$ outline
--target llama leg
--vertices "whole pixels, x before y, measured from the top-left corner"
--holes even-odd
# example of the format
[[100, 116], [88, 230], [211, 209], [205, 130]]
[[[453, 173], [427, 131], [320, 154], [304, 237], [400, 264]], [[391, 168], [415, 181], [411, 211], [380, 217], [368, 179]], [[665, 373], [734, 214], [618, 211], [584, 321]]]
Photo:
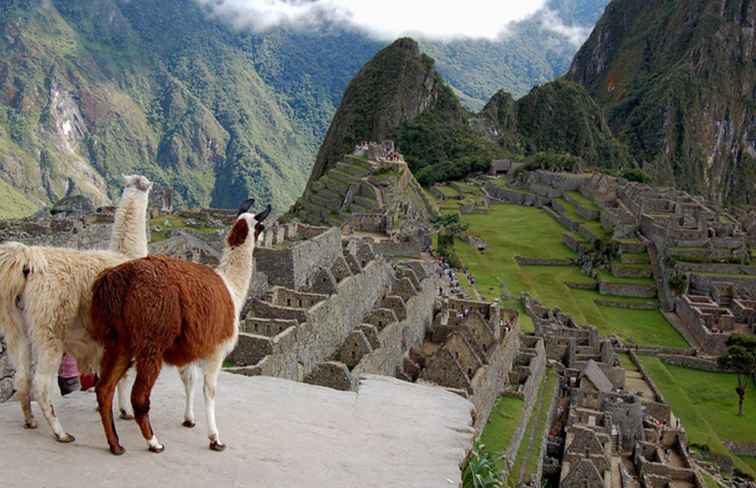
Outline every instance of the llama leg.
[[117, 394], [120, 420], [134, 420], [135, 417], [131, 411], [131, 407], [128, 394], [128, 387], [130, 383], [130, 369], [127, 369], [117, 386]]
[[113, 418], [113, 399], [116, 387], [120, 379], [125, 373], [129, 366], [129, 356], [119, 349], [106, 348], [105, 352], [102, 359], [101, 370], [101, 377], [96, 387], [98, 406], [102, 423], [111, 452], [115, 455], [120, 455], [126, 451], [120, 444]]
[[50, 347], [51, 345], [47, 344], [48, 347], [40, 351], [38, 355], [36, 369], [33, 380], [33, 394], [35, 399], [40, 407], [45, 418], [53, 432], [57, 440], [62, 443], [69, 443], [75, 441], [74, 437], [64, 431], [55, 413], [55, 410], [49, 398], [49, 387], [58, 370], [62, 355], [62, 347]]
[[25, 337], [16, 337], [16, 333], [11, 340], [11, 334], [7, 334], [6, 339], [8, 343], [8, 352], [11, 358], [12, 363], [16, 369], [14, 380], [14, 387], [16, 391], [16, 396], [19, 401], [24, 418], [24, 428], [29, 429], [36, 429], [38, 425], [33, 415], [31, 404], [31, 345]]
[[205, 367], [204, 378], [204, 385], [203, 390], [205, 402], [208, 430], [208, 436], [210, 443], [210, 449], [216, 451], [222, 451], [227, 447], [220, 440], [216, 423], [215, 408], [215, 401], [218, 376], [222, 366], [223, 355], [218, 355], [208, 360]]
[[165, 449], [165, 446], [159, 442], [152, 428], [149, 417], [150, 401], [150, 393], [159, 375], [162, 363], [160, 356], [153, 358], [140, 358], [137, 362], [137, 374], [131, 395], [132, 404], [136, 420], [148, 445], [148, 449], [152, 452], [159, 453]]
[[195, 427], [194, 401], [195, 367], [190, 364], [180, 369], [180, 373], [181, 379], [185, 387], [186, 400], [185, 411], [183, 426], [189, 428]]

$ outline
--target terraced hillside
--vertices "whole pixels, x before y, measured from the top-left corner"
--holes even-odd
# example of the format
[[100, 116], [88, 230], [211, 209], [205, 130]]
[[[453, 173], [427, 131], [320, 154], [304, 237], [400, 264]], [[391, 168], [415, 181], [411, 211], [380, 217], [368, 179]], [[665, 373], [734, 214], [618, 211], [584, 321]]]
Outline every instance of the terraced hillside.
[[355, 228], [367, 229], [372, 226], [377, 227], [382, 218], [385, 230], [397, 229], [406, 221], [428, 222], [436, 211], [431, 200], [417, 182], [404, 161], [369, 161], [367, 157], [348, 155], [325, 172], [325, 174], [309, 186], [303, 195], [290, 211], [289, 217], [314, 225], [328, 225], [339, 226], [346, 222], [352, 223]]
[[[594, 241], [611, 238], [585, 210], [593, 210], [593, 202], [569, 193], [561, 203], [560, 211], [508, 204], [492, 204], [487, 209], [472, 213], [462, 212], [461, 221], [469, 226], [468, 232], [487, 242], [486, 250], [480, 250], [469, 243], [457, 240], [455, 251], [475, 278], [477, 291], [487, 299], [501, 298], [503, 287], [506, 307], [519, 307], [519, 293], [528, 292], [549, 307], [558, 307], [581, 323], [595, 325], [603, 335], [616, 335], [627, 343], [684, 348], [688, 345], [659, 310], [654, 279], [644, 276], [625, 276], [625, 267], [648, 271], [648, 256], [640, 240], [624, 239], [615, 241], [620, 250], [617, 261], [612, 263], [612, 271], [603, 271], [595, 278], [587, 277], [575, 263], [578, 254], [566, 236], [577, 241], [579, 245], [590, 246]], [[482, 195], [480, 187], [467, 184], [462, 193], [450, 186], [436, 186], [433, 191], [442, 212], [458, 212], [465, 202], [473, 202]], [[568, 229], [568, 220], [577, 226]], [[439, 193], [447, 197], [441, 200]]]

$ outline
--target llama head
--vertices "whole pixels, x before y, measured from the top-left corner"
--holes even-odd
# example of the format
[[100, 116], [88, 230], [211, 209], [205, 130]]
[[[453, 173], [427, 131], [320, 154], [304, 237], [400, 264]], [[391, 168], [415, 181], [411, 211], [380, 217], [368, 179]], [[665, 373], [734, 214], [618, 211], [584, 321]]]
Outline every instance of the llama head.
[[123, 175], [124, 188], [128, 189], [132, 188], [145, 193], [149, 192], [153, 185], [153, 183], [147, 178], [143, 176], [139, 175]]
[[243, 202], [240, 207], [237, 214], [237, 219], [228, 237], [228, 244], [232, 247], [237, 247], [245, 243], [249, 235], [250, 228], [254, 228], [254, 239], [252, 243], [256, 242], [258, 237], [265, 227], [262, 223], [271, 213], [271, 205], [268, 205], [264, 211], [258, 214], [254, 214], [249, 211], [254, 203], [254, 199], [248, 199]]

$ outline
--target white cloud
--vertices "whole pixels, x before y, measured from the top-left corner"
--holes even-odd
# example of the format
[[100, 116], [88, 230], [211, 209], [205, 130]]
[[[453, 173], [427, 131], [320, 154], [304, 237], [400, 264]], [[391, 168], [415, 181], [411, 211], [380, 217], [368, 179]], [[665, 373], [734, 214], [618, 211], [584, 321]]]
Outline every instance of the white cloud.
[[313, 27], [330, 22], [347, 24], [367, 31], [380, 39], [392, 39], [405, 34], [430, 39], [473, 38], [494, 39], [504, 32], [510, 22], [523, 19], [537, 12], [544, 4], [546, 0], [468, 0], [461, 2], [446, 0], [194, 0], [207, 8], [212, 16], [230, 23], [237, 28], [249, 28], [261, 31], [283, 24], [305, 27]]
[[545, 7], [537, 16], [543, 28], [561, 35], [567, 38], [569, 42], [576, 46], [581, 46], [589, 36], [592, 30], [592, 26], [587, 27], [576, 25], [566, 25], [556, 12]]

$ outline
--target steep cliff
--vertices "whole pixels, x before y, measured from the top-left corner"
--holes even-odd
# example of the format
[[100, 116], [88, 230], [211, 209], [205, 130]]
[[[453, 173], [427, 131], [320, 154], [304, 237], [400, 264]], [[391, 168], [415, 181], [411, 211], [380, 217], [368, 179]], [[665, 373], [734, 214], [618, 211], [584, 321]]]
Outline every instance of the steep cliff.
[[634, 165], [626, 148], [616, 140], [604, 117], [601, 109], [582, 86], [566, 80], [560, 79], [535, 88], [527, 95], [515, 101], [510, 94], [501, 91], [494, 96], [476, 118], [477, 127], [500, 146], [511, 154], [527, 155], [538, 152], [569, 153], [580, 157], [589, 165], [604, 168], [628, 167]]
[[381, 51], [365, 65], [349, 84], [321, 147], [310, 177], [310, 183], [314, 182], [347, 154], [351, 153], [357, 143], [363, 140], [376, 141], [391, 137], [402, 123], [413, 119], [423, 112], [433, 109], [443, 82], [434, 69], [432, 59], [421, 53], [417, 43], [410, 38], [401, 38]]
[[756, 121], [754, 111], [756, 84], [755, 44], [756, 4], [748, 0], [615, 0], [609, 6], [588, 40], [576, 55], [567, 77], [585, 86], [605, 110], [610, 125], [619, 138], [627, 144], [633, 156], [658, 183], [674, 184], [685, 190], [703, 194], [717, 202], [751, 204], [756, 202]]

